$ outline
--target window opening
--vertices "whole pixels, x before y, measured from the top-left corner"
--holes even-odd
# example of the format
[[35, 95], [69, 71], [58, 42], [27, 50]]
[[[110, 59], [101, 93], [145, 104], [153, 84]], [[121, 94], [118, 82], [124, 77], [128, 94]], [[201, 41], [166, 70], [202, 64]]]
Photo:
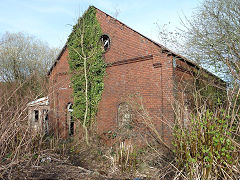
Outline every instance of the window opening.
[[74, 123], [72, 114], [73, 110], [73, 109], [72, 105], [73, 106], [70, 102], [67, 107], [67, 116], [69, 131], [69, 135], [72, 136], [74, 135]]
[[105, 34], [100, 37], [100, 38], [102, 45], [104, 49], [104, 51], [107, 51], [110, 47], [110, 42], [111, 44], [110, 39], [111, 38], [107, 35]]
[[38, 110], [34, 110], [34, 119], [36, 123], [39, 119], [39, 111]]

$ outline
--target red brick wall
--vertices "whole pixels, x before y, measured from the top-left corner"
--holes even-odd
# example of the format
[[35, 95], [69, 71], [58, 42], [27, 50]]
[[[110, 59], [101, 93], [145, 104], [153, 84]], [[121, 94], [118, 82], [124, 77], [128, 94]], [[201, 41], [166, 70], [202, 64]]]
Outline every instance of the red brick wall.
[[[98, 11], [97, 16], [102, 28], [103, 33], [108, 34], [111, 39], [111, 46], [104, 56], [107, 63], [120, 61], [142, 56], [153, 55], [152, 59], [144, 61], [116, 66], [108, 67], [106, 71], [107, 73], [104, 82], [105, 85], [101, 101], [99, 105], [99, 109], [97, 119], [97, 124], [100, 133], [110, 129], [114, 129], [117, 125], [117, 109], [119, 104], [129, 95], [137, 94], [141, 96], [143, 100], [143, 105], [152, 118], [152, 119], [156, 125], [156, 128], [160, 130], [160, 134], [163, 135], [166, 140], [170, 138], [169, 130], [166, 125], [162, 128], [162, 113], [163, 115], [163, 120], [167, 123], [172, 122], [174, 117], [172, 112], [173, 86], [173, 78], [172, 57], [165, 54], [161, 53], [161, 48], [141, 35], [102, 12]], [[161, 63], [163, 67], [156, 68], [152, 67], [154, 63]]]
[[68, 129], [66, 113], [67, 113], [67, 104], [69, 103], [73, 103], [73, 99], [72, 94], [73, 92], [71, 87], [70, 86], [69, 66], [68, 63], [68, 51], [67, 49], [63, 51], [63, 53], [58, 62], [51, 72], [49, 80], [50, 86], [49, 92], [50, 108], [51, 109], [50, 114], [50, 120], [52, 124], [52, 127], [54, 127], [54, 131], [65, 137], [68, 135]]
[[[108, 130], [114, 129], [117, 125], [117, 112], [118, 106], [127, 96], [137, 94], [143, 98], [143, 105], [146, 110], [151, 116], [156, 127], [167, 142], [170, 143], [170, 131], [166, 124], [173, 122], [174, 115], [172, 110], [173, 96], [173, 77], [172, 56], [168, 56], [167, 54], [161, 53], [161, 48], [152, 42], [121, 23], [102, 12], [97, 9], [97, 17], [102, 28], [103, 34], [108, 34], [111, 39], [111, 45], [109, 50], [104, 55], [105, 62], [110, 63], [145, 56], [152, 57], [147, 59], [142, 58], [142, 61], [129, 63], [115, 66], [107, 67], [106, 71], [106, 75], [104, 79], [104, 88], [97, 115], [97, 123], [98, 131], [100, 134]], [[72, 102], [72, 91], [69, 87], [70, 81], [68, 73], [69, 69], [67, 59], [68, 51], [65, 50], [59, 61], [50, 74], [50, 83], [53, 88], [50, 89], [50, 105], [52, 110], [52, 119], [55, 119], [54, 123], [59, 131], [63, 132], [62, 129], [66, 128], [66, 107], [68, 102]], [[154, 63], [161, 63], [161, 67], [154, 68]]]

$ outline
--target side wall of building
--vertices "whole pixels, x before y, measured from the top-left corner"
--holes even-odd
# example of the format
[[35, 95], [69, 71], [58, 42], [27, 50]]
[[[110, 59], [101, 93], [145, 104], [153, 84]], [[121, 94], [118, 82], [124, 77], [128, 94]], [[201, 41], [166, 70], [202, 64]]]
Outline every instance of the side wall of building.
[[[28, 109], [28, 119], [30, 127], [31, 127], [32, 133], [41, 133], [43, 134], [48, 133], [48, 119], [46, 117], [49, 110], [50, 109], [48, 105], [36, 105], [34, 106], [29, 106]], [[35, 113], [36, 109], [38, 112], [38, 116], [36, 120]]]
[[64, 48], [62, 54], [59, 59], [58, 62], [52, 70], [49, 79], [50, 86], [49, 90], [50, 110], [49, 114], [49, 118], [51, 122], [51, 127], [53, 127], [53, 131], [64, 137], [68, 137], [68, 130], [69, 126], [67, 122], [67, 109], [68, 103], [73, 103], [73, 97], [72, 95], [73, 91], [71, 87], [69, 71], [68, 56], [68, 52], [67, 48]]
[[174, 106], [179, 109], [175, 112], [179, 112], [178, 116], [181, 116], [182, 124], [187, 125], [190, 120], [190, 113], [194, 112], [196, 107], [196, 102], [201, 100], [205, 103], [210, 107], [214, 105], [217, 101], [217, 97], [224, 99], [226, 92], [226, 84], [224, 81], [205, 70], [200, 68], [193, 64], [184, 60], [176, 59], [174, 65], [175, 63], [174, 70], [174, 81], [175, 99], [177, 100], [178, 106]]

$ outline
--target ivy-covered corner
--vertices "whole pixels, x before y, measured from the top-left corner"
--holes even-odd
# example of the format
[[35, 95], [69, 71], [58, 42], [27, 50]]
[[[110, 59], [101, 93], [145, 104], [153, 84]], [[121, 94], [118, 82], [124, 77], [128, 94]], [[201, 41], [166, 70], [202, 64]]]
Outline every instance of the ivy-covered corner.
[[85, 125], [90, 126], [95, 120], [99, 102], [101, 98], [104, 86], [103, 78], [105, 74], [106, 66], [102, 55], [104, 51], [100, 39], [102, 32], [101, 28], [96, 16], [96, 9], [91, 5], [86, 12], [78, 20], [77, 24], [73, 26], [73, 30], [68, 39], [67, 45], [69, 53], [69, 62], [73, 92], [74, 103], [73, 108], [73, 116], [75, 119], [79, 119], [81, 123], [84, 123], [84, 117], [87, 109], [87, 115]]

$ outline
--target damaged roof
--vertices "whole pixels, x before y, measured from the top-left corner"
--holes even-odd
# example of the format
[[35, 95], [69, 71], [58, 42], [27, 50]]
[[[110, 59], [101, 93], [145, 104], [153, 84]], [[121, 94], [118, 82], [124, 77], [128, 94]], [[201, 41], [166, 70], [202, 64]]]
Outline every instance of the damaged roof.
[[37, 105], [38, 106], [42, 106], [47, 105], [45, 106], [49, 105], [49, 102], [48, 97], [42, 97], [44, 98], [40, 98], [31, 102], [28, 103], [27, 106], [36, 106]]

